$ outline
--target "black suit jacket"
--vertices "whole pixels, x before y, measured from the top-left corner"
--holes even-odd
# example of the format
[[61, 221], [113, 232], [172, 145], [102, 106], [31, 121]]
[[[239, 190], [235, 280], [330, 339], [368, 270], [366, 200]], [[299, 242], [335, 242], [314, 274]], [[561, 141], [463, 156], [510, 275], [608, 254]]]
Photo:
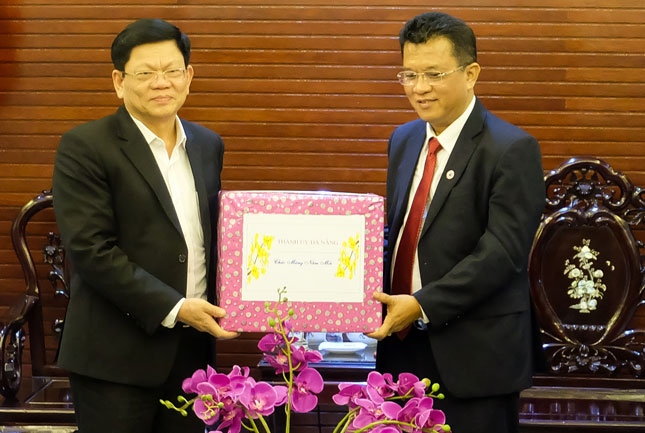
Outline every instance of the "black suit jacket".
[[[422, 289], [414, 295], [429, 318], [428, 340], [444, 385], [456, 396], [473, 397], [514, 392], [529, 386], [532, 373], [532, 360], [529, 288], [527, 270], [528, 255], [544, 204], [545, 195], [539, 145], [535, 139], [520, 129], [496, 117], [477, 100], [475, 106], [464, 127], [451, 154], [434, 195], [419, 239], [418, 250]], [[417, 120], [398, 127], [390, 137], [387, 195], [389, 238], [386, 254], [390, 257], [400, 231], [409, 196], [412, 178], [425, 137], [425, 121]], [[396, 363], [396, 353], [378, 352], [378, 357]], [[389, 291], [390, 269], [386, 265], [384, 280]], [[446, 176], [450, 170], [455, 176]]]
[[[146, 386], [160, 385], [167, 376], [175, 358], [180, 330], [164, 328], [160, 323], [172, 308], [186, 294], [187, 249], [169, 193], [149, 146], [123, 106], [115, 114], [76, 127], [62, 137], [57, 151], [53, 179], [54, 210], [61, 236], [72, 265], [71, 292], [60, 349], [59, 364], [69, 371], [109, 381]], [[221, 138], [207, 128], [182, 120], [187, 139], [186, 146], [198, 196], [205, 245], [209, 299], [214, 299], [218, 197], [224, 147]]]

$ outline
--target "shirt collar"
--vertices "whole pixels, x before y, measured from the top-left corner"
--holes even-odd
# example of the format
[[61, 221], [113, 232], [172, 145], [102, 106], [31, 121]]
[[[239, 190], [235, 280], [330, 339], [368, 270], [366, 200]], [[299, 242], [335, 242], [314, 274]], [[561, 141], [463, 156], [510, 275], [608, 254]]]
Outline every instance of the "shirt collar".
[[440, 134], [436, 135], [432, 127], [429, 122], [426, 122], [426, 137], [428, 141], [433, 137], [437, 137], [440, 143], [442, 148], [450, 152], [452, 151], [461, 132], [464, 126], [473, 110], [475, 105], [476, 97], [473, 96], [471, 101], [463, 113]]
[[[133, 120], [135, 124], [141, 132], [144, 138], [149, 145], [153, 145], [157, 141], [163, 143], [163, 141], [154, 133], [142, 122], [130, 114], [130, 116]], [[181, 147], [185, 148], [186, 140], [186, 133], [180, 120], [177, 115], [175, 118], [177, 135], [177, 140], [175, 144]]]

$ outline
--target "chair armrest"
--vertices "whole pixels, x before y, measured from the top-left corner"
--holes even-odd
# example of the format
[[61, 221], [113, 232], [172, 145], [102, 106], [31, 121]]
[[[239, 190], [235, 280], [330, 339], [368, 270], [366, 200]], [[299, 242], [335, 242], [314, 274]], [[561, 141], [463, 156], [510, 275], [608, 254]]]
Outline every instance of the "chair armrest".
[[4, 316], [0, 328], [0, 392], [6, 399], [13, 399], [20, 388], [22, 377], [22, 354], [25, 340], [24, 325], [27, 320], [34, 309], [35, 305], [39, 302], [39, 297], [23, 293], [9, 309]]

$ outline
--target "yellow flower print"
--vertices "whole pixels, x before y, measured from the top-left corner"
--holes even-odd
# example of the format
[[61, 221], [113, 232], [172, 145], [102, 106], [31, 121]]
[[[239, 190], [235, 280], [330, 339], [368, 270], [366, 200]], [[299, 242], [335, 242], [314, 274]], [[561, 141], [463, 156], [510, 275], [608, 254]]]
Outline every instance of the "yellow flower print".
[[249, 283], [254, 279], [259, 279], [260, 275], [266, 273], [266, 267], [268, 263], [269, 254], [274, 236], [263, 235], [261, 245], [259, 241], [260, 235], [256, 233], [249, 252], [247, 270], [247, 280]]
[[339, 262], [336, 274], [336, 278], [344, 278], [346, 277], [351, 280], [353, 278], [358, 260], [359, 252], [359, 234], [357, 233], [355, 238], [349, 237], [348, 241], [343, 242], [342, 248], [340, 254]]

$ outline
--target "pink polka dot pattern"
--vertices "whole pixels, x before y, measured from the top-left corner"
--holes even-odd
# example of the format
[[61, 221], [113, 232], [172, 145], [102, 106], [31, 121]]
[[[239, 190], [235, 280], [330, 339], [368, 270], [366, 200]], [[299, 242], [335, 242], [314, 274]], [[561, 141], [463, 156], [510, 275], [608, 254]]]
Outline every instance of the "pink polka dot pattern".
[[295, 313], [291, 320], [294, 330], [309, 332], [371, 332], [380, 326], [382, 319], [382, 305], [372, 299], [372, 293], [382, 291], [383, 257], [384, 199], [378, 195], [322, 192], [254, 191], [221, 191], [220, 196], [220, 209], [218, 225], [218, 261], [217, 284], [218, 304], [227, 311], [227, 316], [219, 321], [223, 329], [241, 332], [266, 332], [270, 330], [267, 323], [268, 315], [265, 311], [264, 301], [241, 301], [243, 255], [242, 250], [242, 234], [244, 214], [365, 215], [364, 299], [362, 303], [294, 302], [288, 303]]

